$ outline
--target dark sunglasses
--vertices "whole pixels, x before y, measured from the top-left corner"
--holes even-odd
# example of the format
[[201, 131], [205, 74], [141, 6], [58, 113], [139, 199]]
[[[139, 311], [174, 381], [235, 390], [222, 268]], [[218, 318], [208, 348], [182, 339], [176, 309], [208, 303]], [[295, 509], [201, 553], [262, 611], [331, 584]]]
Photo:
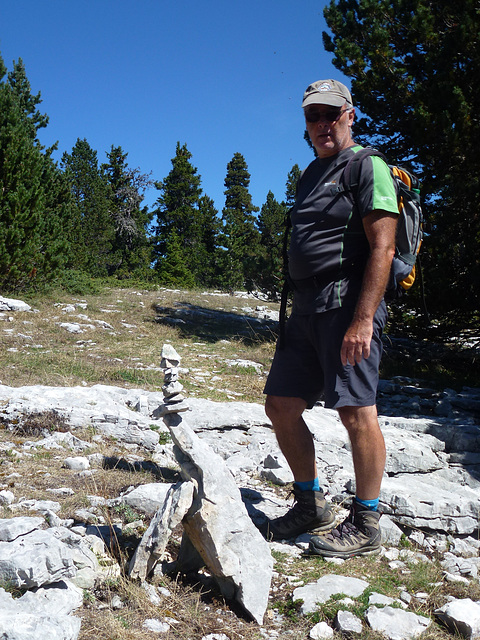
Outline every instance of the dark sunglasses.
[[350, 108], [346, 108], [342, 110], [335, 109], [325, 112], [321, 112], [317, 110], [305, 110], [305, 118], [308, 123], [315, 123], [321, 121], [329, 123], [335, 123], [346, 112], [350, 110]]

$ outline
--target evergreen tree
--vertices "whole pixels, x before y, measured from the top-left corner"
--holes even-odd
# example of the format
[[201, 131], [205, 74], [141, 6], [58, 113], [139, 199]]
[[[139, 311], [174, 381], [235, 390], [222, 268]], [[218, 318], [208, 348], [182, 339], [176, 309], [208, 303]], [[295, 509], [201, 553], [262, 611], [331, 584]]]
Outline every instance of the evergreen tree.
[[109, 275], [115, 270], [115, 259], [112, 254], [115, 238], [115, 228], [109, 210], [109, 187], [105, 174], [98, 165], [97, 152], [91, 148], [86, 139], [78, 139], [70, 154], [64, 153], [62, 159], [65, 175], [69, 183], [74, 203], [72, 218], [71, 242], [72, 248], [69, 266], [87, 273], [92, 276], [97, 277]]
[[16, 62], [14, 62], [13, 70], [8, 75], [8, 83], [17, 99], [18, 106], [23, 117], [30, 130], [30, 135], [37, 145], [40, 146], [37, 135], [39, 129], [44, 128], [48, 125], [49, 119], [46, 114], [41, 114], [37, 107], [42, 101], [40, 92], [35, 95], [31, 95], [31, 86], [26, 75], [26, 70], [22, 59], [21, 58]]
[[334, 53], [334, 65], [352, 79], [352, 91], [356, 104], [365, 116], [359, 119], [355, 129], [357, 140], [377, 146], [386, 152], [391, 162], [410, 163], [422, 178], [429, 229], [422, 253], [430, 309], [440, 313], [478, 313], [480, 309], [480, 215], [480, 162], [476, 146], [480, 136], [480, 95], [474, 78], [480, 77], [480, 13], [477, 0], [464, 0], [458, 3], [441, 0], [333, 0], [323, 13], [333, 35], [323, 34], [325, 49]]
[[[199, 207], [202, 192], [200, 184], [201, 180], [196, 168], [190, 162], [192, 156], [186, 146], [177, 142], [175, 156], [172, 160], [172, 169], [164, 180], [156, 183], [156, 187], [161, 191], [154, 214], [156, 215], [156, 224], [154, 228], [154, 253], [156, 260], [155, 267], [163, 282], [181, 286], [178, 281], [165, 281], [165, 274], [171, 273], [170, 267], [165, 266], [174, 259], [177, 263], [183, 259], [186, 271], [190, 273], [192, 283], [202, 284], [209, 268], [205, 251], [205, 239], [209, 233], [216, 235], [210, 210], [207, 211], [211, 219], [206, 219], [205, 205], [202, 213]], [[170, 255], [173, 249], [176, 255]], [[186, 277], [182, 276], [184, 282]]]
[[227, 166], [227, 172], [225, 180], [225, 206], [222, 213], [223, 225], [223, 243], [227, 251], [224, 257], [224, 285], [230, 288], [235, 288], [244, 286], [249, 290], [253, 290], [258, 274], [259, 234], [255, 224], [256, 220], [254, 215], [259, 209], [252, 204], [251, 196], [248, 190], [250, 182], [250, 176], [246, 162], [243, 156], [237, 152]]
[[298, 164], [294, 164], [287, 176], [286, 189], [286, 198], [285, 203], [288, 208], [290, 208], [294, 205], [296, 197], [297, 184], [301, 174], [300, 168]]
[[68, 196], [59, 171], [51, 157], [51, 150], [45, 152], [36, 135], [38, 129], [47, 124], [48, 118], [40, 114], [36, 107], [40, 102], [40, 94], [32, 97], [22, 61], [14, 65], [14, 71], [5, 82], [6, 67], [0, 57], [0, 286], [5, 290], [21, 290], [33, 284], [38, 285], [54, 277], [63, 266], [68, 247], [61, 232], [64, 223], [68, 218]]
[[283, 285], [283, 257], [282, 253], [283, 241], [286, 228], [285, 224], [287, 207], [284, 203], [279, 203], [274, 197], [273, 193], [269, 191], [265, 203], [262, 207], [258, 219], [258, 226], [260, 233], [260, 241], [261, 249], [260, 253], [259, 284], [259, 288], [273, 299], [276, 299]]
[[135, 276], [144, 278], [149, 276], [151, 260], [151, 246], [148, 235], [148, 230], [152, 217], [146, 206], [141, 207], [145, 189], [152, 184], [149, 175], [141, 174], [139, 169], [131, 169], [127, 164], [127, 155], [121, 147], [112, 147], [107, 156], [108, 162], [101, 167], [106, 176], [109, 187], [109, 210], [115, 233], [111, 254], [109, 258], [111, 273], [117, 277]]
[[196, 256], [197, 259], [194, 270], [196, 277], [197, 283], [205, 287], [213, 288], [218, 286], [221, 280], [222, 252], [219, 246], [219, 242], [221, 223], [213, 201], [208, 195], [202, 195], [198, 202], [198, 208], [200, 228], [200, 240]]
[[196, 283], [193, 275], [186, 263], [186, 256], [184, 244], [175, 229], [171, 229], [165, 244], [165, 258], [159, 261], [157, 265], [158, 278], [160, 282], [168, 285], [190, 289], [194, 287]]

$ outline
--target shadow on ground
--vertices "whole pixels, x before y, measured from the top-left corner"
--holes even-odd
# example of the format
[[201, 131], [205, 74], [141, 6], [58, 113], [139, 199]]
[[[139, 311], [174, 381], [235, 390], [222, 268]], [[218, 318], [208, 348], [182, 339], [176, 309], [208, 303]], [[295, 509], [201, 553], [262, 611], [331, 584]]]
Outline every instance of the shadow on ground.
[[204, 341], [213, 343], [222, 340], [235, 338], [243, 341], [248, 344], [263, 342], [275, 342], [277, 335], [278, 321], [249, 315], [211, 309], [185, 302], [178, 302], [169, 307], [159, 306], [154, 307], [156, 314], [154, 321], [158, 323], [176, 327], [185, 338], [194, 336]]

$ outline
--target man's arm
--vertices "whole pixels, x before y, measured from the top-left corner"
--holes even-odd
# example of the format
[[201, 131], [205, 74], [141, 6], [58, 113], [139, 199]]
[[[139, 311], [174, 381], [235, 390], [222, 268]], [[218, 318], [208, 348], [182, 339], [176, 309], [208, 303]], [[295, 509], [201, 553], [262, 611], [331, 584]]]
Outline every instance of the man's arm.
[[344, 337], [341, 349], [341, 359], [344, 366], [349, 362], [353, 365], [370, 355], [370, 345], [373, 332], [373, 321], [374, 315], [383, 297], [389, 276], [391, 264], [395, 250], [395, 231], [399, 215], [375, 209], [363, 218], [363, 225], [370, 247], [370, 253], [365, 270], [361, 290], [352, 321]]

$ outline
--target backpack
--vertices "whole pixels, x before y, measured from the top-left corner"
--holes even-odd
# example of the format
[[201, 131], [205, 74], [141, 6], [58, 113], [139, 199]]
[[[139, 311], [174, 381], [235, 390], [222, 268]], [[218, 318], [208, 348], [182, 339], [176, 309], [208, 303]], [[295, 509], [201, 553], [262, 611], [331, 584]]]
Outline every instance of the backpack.
[[[393, 165], [389, 165], [390, 170], [396, 187], [398, 200], [399, 218], [397, 226], [395, 253], [392, 263], [389, 281], [385, 295], [386, 301], [392, 301], [399, 298], [410, 289], [416, 279], [416, 264], [423, 238], [423, 217], [420, 198], [420, 184], [418, 179], [411, 173], [404, 168]], [[358, 151], [347, 163], [342, 176], [343, 185], [339, 189], [353, 192], [358, 185], [360, 164], [363, 158], [370, 156], [379, 156], [387, 163], [385, 156], [378, 150], [371, 148], [365, 148]]]

